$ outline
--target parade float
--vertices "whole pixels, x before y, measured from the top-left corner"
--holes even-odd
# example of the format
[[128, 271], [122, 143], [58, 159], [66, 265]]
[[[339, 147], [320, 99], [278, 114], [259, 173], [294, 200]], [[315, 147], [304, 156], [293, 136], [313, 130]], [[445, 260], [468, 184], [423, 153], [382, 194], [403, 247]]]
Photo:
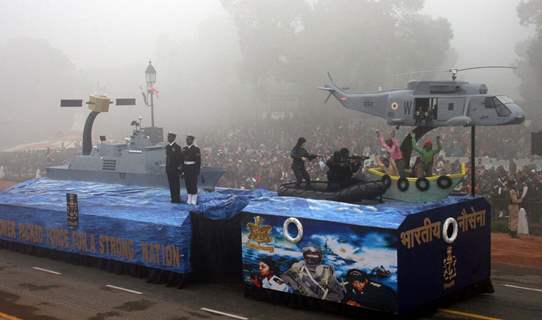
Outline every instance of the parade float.
[[386, 174], [383, 168], [370, 168], [364, 181], [378, 181], [384, 184], [383, 203], [364, 203], [365, 197], [358, 197], [359, 204], [345, 204], [337, 197], [322, 201], [305, 199], [311, 188], [301, 191], [303, 198], [279, 197], [268, 199], [254, 199], [242, 211], [242, 239], [243, 277], [248, 295], [273, 301], [282, 296], [289, 304], [300, 297], [326, 305], [330, 303], [344, 308], [380, 311], [402, 315], [414, 313], [427, 307], [467, 292], [492, 292], [490, 247], [491, 223], [491, 208], [485, 199], [474, 194], [475, 174], [475, 127], [520, 124], [525, 120], [524, 111], [509, 98], [488, 94], [487, 85], [456, 81], [457, 69], [451, 69], [453, 81], [410, 81], [405, 89], [367, 93], [349, 93], [337, 86], [329, 74], [330, 83], [320, 88], [333, 96], [346, 108], [386, 119], [388, 125], [415, 127], [399, 145], [406, 167], [409, 167], [414, 144], [434, 128], [452, 126], [471, 127], [471, 161], [470, 166], [472, 194], [452, 195], [455, 186], [467, 177], [466, 165], [462, 165], [459, 173], [425, 177], [395, 176]]
[[[304, 299], [356, 310], [372, 310], [402, 315], [409, 314], [473, 288], [483, 292], [491, 291], [490, 231], [491, 208], [483, 198], [473, 195], [449, 195], [455, 183], [466, 175], [466, 171], [443, 178], [427, 178], [430, 184], [426, 191], [410, 186], [407, 199], [394, 189], [401, 179], [372, 171], [376, 185], [370, 203], [361, 197], [318, 199], [284, 196], [263, 190], [218, 189], [212, 192], [202, 191], [198, 206], [170, 203], [167, 189], [133, 181], [128, 171], [114, 172], [111, 160], [118, 160], [118, 169], [126, 167], [123, 161], [144, 171], [143, 177], [151, 177], [147, 165], [156, 169], [153, 174], [160, 175], [159, 152], [153, 153], [154, 147], [136, 142], [145, 138], [138, 128], [125, 146], [89, 146], [86, 142], [81, 156], [67, 172], [73, 170], [67, 178], [57, 176], [58, 169], [50, 168], [51, 177], [23, 182], [0, 194], [0, 244], [5, 247], [101, 267], [105, 265], [127, 270], [131, 274], [157, 274], [159, 282], [182, 283], [184, 278], [214, 265], [215, 270], [205, 270], [207, 279], [215, 272], [227, 270], [241, 275], [247, 294], [273, 301], [278, 295], [287, 301]], [[504, 98], [488, 95], [486, 86], [457, 81], [411, 82], [405, 90], [379, 92], [375, 94], [347, 93], [332, 83], [322, 88], [338, 99], [345, 107], [386, 118], [391, 125], [415, 126], [416, 139], [436, 127], [453, 125], [474, 127], [478, 125], [501, 125], [522, 123], [524, 117], [521, 108]], [[407, 137], [400, 148], [409, 161], [412, 148]], [[100, 179], [86, 179], [79, 173], [86, 170]], [[434, 195], [428, 192], [438, 187], [444, 191]], [[100, 110], [91, 110], [93, 114], [89, 127]], [[409, 184], [416, 184], [418, 178], [407, 178]], [[472, 152], [471, 172], [474, 168], [474, 152]], [[444, 180], [449, 181], [446, 188], [440, 186]]]
[[[202, 167], [198, 183], [203, 194], [197, 206], [170, 203], [165, 172], [165, 162], [166, 154], [162, 128], [156, 127], [141, 128], [141, 119], [132, 121], [133, 131], [124, 143], [108, 143], [105, 136], [100, 136], [100, 143], [92, 145], [92, 126], [98, 114], [109, 112], [110, 105], [135, 105], [135, 99], [117, 99], [113, 101], [107, 96], [94, 95], [86, 103], [90, 111], [84, 126], [81, 153], [66, 165], [47, 167], [47, 177], [21, 183], [0, 194], [0, 240], [4, 247], [55, 257], [117, 271], [148, 276], [155, 280], [181, 286], [184, 282], [185, 275], [193, 272], [191, 262], [192, 240], [198, 236], [192, 233], [193, 224], [200, 226], [211, 220], [224, 220], [239, 212], [258, 191], [254, 193], [226, 191], [214, 192], [216, 184], [225, 171], [221, 168]], [[61, 107], [82, 107], [82, 100], [61, 100]]]
[[[477, 287], [481, 291], [490, 291], [490, 224], [491, 212], [488, 204], [482, 197], [450, 197], [439, 201], [416, 203], [397, 201], [387, 201], [383, 204], [369, 205], [355, 205], [332, 201], [322, 201], [294, 198], [275, 197], [267, 199], [253, 199], [241, 214], [242, 235], [243, 277], [248, 295], [262, 297], [262, 291], [272, 291], [279, 295], [289, 295], [293, 301], [298, 297], [396, 314], [408, 314], [462, 291]], [[266, 297], [272, 301], [276, 298], [271, 294]]]

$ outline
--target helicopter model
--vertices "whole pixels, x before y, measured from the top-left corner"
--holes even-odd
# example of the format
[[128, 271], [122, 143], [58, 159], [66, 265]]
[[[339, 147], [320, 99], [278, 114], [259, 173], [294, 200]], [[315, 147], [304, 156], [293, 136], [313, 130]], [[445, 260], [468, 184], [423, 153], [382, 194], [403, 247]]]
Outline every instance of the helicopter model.
[[326, 102], [332, 94], [345, 108], [365, 113], [385, 119], [389, 125], [398, 126], [411, 126], [431, 128], [453, 126], [488, 126], [522, 124], [526, 118], [523, 110], [509, 98], [505, 96], [488, 94], [488, 89], [486, 85], [460, 81], [456, 81], [457, 72], [476, 68], [467, 68], [465, 69], [448, 69], [452, 74], [452, 81], [409, 81], [406, 89], [381, 91], [373, 93], [350, 93], [337, 86], [329, 74], [330, 83], [319, 89], [329, 92]]
[[[386, 119], [388, 124], [396, 127], [405, 126], [414, 126], [414, 134], [417, 141], [428, 132], [437, 127], [464, 126], [492, 126], [522, 124], [525, 120], [525, 114], [523, 109], [506, 96], [488, 94], [488, 85], [457, 81], [457, 72], [475, 69], [490, 68], [514, 68], [507, 66], [480, 66], [461, 69], [455, 68], [444, 70], [452, 74], [452, 81], [421, 81], [413, 80], [407, 83], [407, 89], [400, 89], [381, 91], [373, 93], [351, 93], [337, 86], [328, 72], [330, 83], [318, 89], [329, 92], [326, 103], [332, 95], [346, 108]], [[406, 136], [401, 145], [405, 159], [409, 160], [412, 152], [412, 148], [410, 136]]]
[[[471, 148], [474, 148], [474, 127], [479, 126], [495, 126], [520, 124], [525, 121], [525, 114], [523, 109], [506, 96], [489, 94], [487, 85], [460, 81], [456, 81], [458, 72], [472, 69], [491, 68], [514, 68], [506, 66], [483, 66], [463, 69], [454, 68], [445, 71], [452, 72], [452, 81], [409, 81], [406, 89], [389, 90], [372, 93], [359, 93], [347, 92], [348, 89], [338, 87], [328, 72], [330, 83], [318, 89], [329, 92], [326, 103], [332, 95], [346, 108], [385, 119], [389, 125], [398, 127], [403, 126], [413, 126], [414, 140], [410, 133], [405, 137], [400, 147], [406, 168], [410, 168], [410, 161], [414, 147], [413, 141], [419, 141], [421, 137], [433, 129], [438, 127], [467, 126], [471, 127]], [[443, 177], [410, 178], [395, 176], [391, 177], [376, 169], [370, 169], [369, 173], [381, 179], [392, 179], [388, 182], [391, 187], [386, 192], [385, 197], [407, 201], [424, 201], [429, 198], [438, 199], [446, 197], [454, 186], [465, 177], [466, 171], [462, 169], [460, 173]], [[418, 190], [408, 188], [409, 181], [415, 182]], [[474, 150], [471, 150], [471, 162], [474, 158]], [[471, 172], [475, 164], [471, 164]], [[431, 192], [423, 192], [431, 189]], [[448, 182], [443, 184], [444, 179]]]

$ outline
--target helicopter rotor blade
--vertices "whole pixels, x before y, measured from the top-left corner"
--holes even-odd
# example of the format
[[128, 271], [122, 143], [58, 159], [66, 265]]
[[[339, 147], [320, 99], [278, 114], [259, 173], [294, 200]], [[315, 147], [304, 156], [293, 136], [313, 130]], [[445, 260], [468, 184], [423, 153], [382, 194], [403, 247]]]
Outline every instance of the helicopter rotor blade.
[[326, 103], [327, 105], [327, 103], [330, 98], [332, 94], [332, 92], [330, 92], [324, 101], [324, 103]]
[[334, 84], [334, 81], [332, 77], [330, 72], [327, 72], [328, 77], [330, 81], [330, 82]]
[[422, 70], [410, 72], [406, 72], [393, 74], [394, 77], [408, 75], [412, 75], [428, 73], [434, 73], [445, 72], [449, 72], [450, 69], [433, 69], [431, 70]]
[[[483, 66], [471, 67], [467, 68], [455, 69], [457, 71], [457, 72], [469, 70], [480, 69], [495, 69], [499, 68], [504, 69], [517, 69], [517, 66], [513, 66], [495, 65], [492, 65], [488, 66]], [[450, 73], [451, 71], [451, 70], [455, 70], [450, 68]]]

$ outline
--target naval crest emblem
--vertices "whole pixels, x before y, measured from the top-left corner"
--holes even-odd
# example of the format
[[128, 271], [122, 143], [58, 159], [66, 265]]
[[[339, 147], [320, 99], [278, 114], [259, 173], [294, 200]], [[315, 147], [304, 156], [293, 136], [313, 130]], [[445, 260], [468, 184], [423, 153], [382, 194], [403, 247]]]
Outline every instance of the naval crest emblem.
[[251, 248], [257, 249], [270, 252], [274, 251], [273, 247], [263, 245], [274, 241], [270, 235], [272, 229], [271, 225], [264, 225], [263, 223], [264, 219], [260, 216], [254, 217], [254, 222], [247, 223], [247, 228], [249, 231], [247, 246]]
[[448, 246], [446, 251], [446, 255], [443, 261], [443, 283], [444, 289], [452, 288], [455, 284], [455, 279], [457, 274], [456, 271], [456, 265], [457, 259], [455, 255], [453, 254], [453, 250], [452, 246]]

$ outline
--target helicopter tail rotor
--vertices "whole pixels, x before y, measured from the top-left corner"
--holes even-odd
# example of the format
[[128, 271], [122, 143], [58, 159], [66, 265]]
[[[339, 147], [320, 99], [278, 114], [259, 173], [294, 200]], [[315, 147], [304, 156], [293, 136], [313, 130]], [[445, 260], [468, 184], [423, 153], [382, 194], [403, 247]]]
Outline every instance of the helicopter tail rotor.
[[336, 92], [337, 91], [333, 88], [327, 85], [326, 86], [320, 87], [318, 87], [318, 89], [326, 91], [330, 92], [329, 93], [324, 101], [324, 103], [327, 103], [330, 98], [334, 92]]
[[328, 100], [329, 100], [332, 94], [332, 92], [330, 92], [324, 101], [325, 104], [327, 104]]
[[330, 72], [327, 72], [328, 80], [329, 78], [329, 83], [322, 87], [318, 87], [318, 89], [330, 92], [324, 101], [326, 103], [327, 103], [331, 96], [336, 92], [342, 92], [342, 90], [347, 90], [350, 88], [340, 88], [335, 84], [334, 80], [331, 75]]
[[331, 84], [334, 84], [334, 81], [332, 77], [330, 72], [327, 72], [327, 75], [329, 79]]

